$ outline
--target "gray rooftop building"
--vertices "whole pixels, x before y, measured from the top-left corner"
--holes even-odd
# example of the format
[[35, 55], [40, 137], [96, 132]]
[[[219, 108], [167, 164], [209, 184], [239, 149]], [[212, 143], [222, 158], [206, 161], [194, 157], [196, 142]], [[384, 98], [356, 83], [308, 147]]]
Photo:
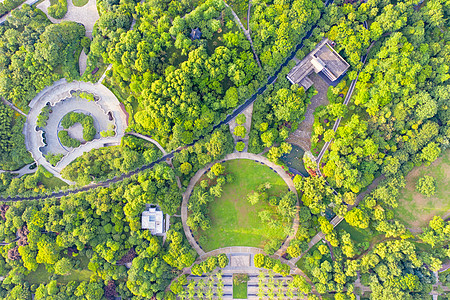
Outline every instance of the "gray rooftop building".
[[292, 84], [297, 84], [302, 85], [306, 91], [313, 83], [308, 77], [312, 72], [323, 74], [331, 83], [337, 80], [346, 72], [349, 67], [349, 65], [332, 47], [329, 40], [325, 38], [317, 45], [315, 49], [311, 52], [288, 73], [287, 78]]

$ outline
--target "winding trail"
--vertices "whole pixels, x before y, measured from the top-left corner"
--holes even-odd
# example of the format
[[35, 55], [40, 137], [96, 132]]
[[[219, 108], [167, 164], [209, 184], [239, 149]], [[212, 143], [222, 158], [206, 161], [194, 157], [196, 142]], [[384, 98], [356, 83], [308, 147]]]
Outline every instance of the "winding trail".
[[[100, 187], [107, 187], [112, 184], [123, 180], [129, 178], [137, 173], [150, 169], [156, 164], [171, 159], [175, 153], [180, 152], [182, 148], [180, 147], [164, 156], [152, 163], [143, 166], [132, 172], [101, 182], [85, 186], [81, 188], [77, 188], [69, 190], [56, 192], [47, 195], [43, 195], [28, 197], [14, 197], [0, 198], [0, 202], [14, 201], [20, 201], [35, 200], [49, 198], [60, 198], [72, 194], [86, 191]], [[212, 128], [211, 132], [215, 130], [223, 125], [227, 124], [256, 100], [257, 96], [263, 94], [267, 88], [267, 85], [273, 84], [282, 70], [294, 57], [298, 50], [300, 50], [303, 46], [303, 42], [311, 36], [313, 30], [318, 26], [316, 25], [311, 28], [293, 50], [291, 53], [279, 67], [273, 76], [269, 77], [265, 85], [259, 88], [252, 96], [239, 106], [222, 121], [217, 124]], [[184, 147], [188, 147], [194, 145], [199, 140], [205, 136], [203, 136]], [[335, 0], [327, 0], [325, 7], [329, 6]], [[103, 79], [105, 74], [100, 78]], [[204, 135], [209, 136], [209, 133]]]
[[25, 117], [27, 117], [27, 114], [26, 114], [21, 110], [15, 106], [15, 105], [1, 97], [1, 101], [7, 106], [14, 110]]
[[128, 132], [126, 134], [135, 136], [148, 141], [152, 143], [156, 146], [158, 147], [158, 148], [163, 154], [165, 157], [168, 154], [162, 146], [155, 140], [145, 135], [139, 133], [133, 132]]
[[[378, 186], [379, 182], [385, 178], [384, 176], [379, 176], [381, 177], [376, 178], [367, 188], [364, 192], [360, 193], [357, 197], [354, 204], [347, 207], [347, 210], [351, 210], [352, 208], [357, 206], [362, 199], [374, 189]], [[308, 244], [308, 247], [306, 251], [302, 253], [299, 257], [293, 258], [289, 260], [291, 263], [296, 264], [312, 247], [326, 237], [325, 236], [322, 232], [319, 232], [312, 238]], [[333, 226], [334, 227], [335, 227], [341, 223], [344, 219], [344, 218], [337, 216], [335, 216], [330, 222]]]
[[[243, 32], [247, 39], [250, 43], [254, 56], [255, 59], [260, 69], [262, 69], [262, 66], [258, 56], [255, 50], [252, 39], [250, 33], [250, 29], [245, 29], [241, 21], [237, 15], [231, 7], [224, 1], [226, 7], [230, 9], [234, 17], [235, 21], [236, 21]], [[250, 8], [250, 4], [249, 2], [248, 19], [248, 23], [249, 25]]]
[[[190, 196], [196, 184], [206, 171], [213, 166], [217, 162], [213, 162], [198, 171], [191, 180], [185, 192], [184, 191], [181, 212], [181, 216], [185, 235], [191, 245], [202, 258], [206, 253], [195, 240], [189, 227], [187, 224], [188, 212], [188, 204]], [[291, 177], [279, 166], [273, 163], [266, 158], [265, 157], [250, 153], [230, 153], [219, 162], [238, 159], [246, 159], [264, 163], [276, 172], [285, 182], [291, 192], [295, 193], [297, 200], [296, 211], [298, 212], [299, 208], [298, 195]], [[299, 217], [297, 212], [293, 222], [292, 233], [287, 238], [280, 249], [275, 253], [278, 255], [283, 254], [288, 246], [290, 241], [295, 238], [299, 225]]]

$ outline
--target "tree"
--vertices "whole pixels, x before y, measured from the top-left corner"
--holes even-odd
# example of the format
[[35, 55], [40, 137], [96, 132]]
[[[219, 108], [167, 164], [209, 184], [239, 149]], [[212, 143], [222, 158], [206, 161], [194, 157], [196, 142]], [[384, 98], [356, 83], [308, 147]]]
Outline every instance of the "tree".
[[423, 177], [419, 178], [418, 182], [417, 180], [416, 188], [418, 192], [428, 197], [429, 197], [433, 196], [436, 192], [436, 180], [432, 176], [424, 175]]
[[68, 258], [64, 257], [60, 259], [60, 260], [56, 262], [55, 267], [55, 274], [60, 275], [66, 275], [70, 274], [73, 268], [73, 264], [71, 260]]
[[246, 116], [243, 114], [239, 114], [236, 118], [236, 123], [239, 125], [243, 125], [246, 121]]
[[225, 169], [225, 168], [222, 164], [218, 163], [215, 163], [211, 168], [211, 172], [212, 172], [216, 175], [214, 176], [218, 176], [224, 173]]
[[240, 125], [238, 126], [236, 126], [233, 132], [234, 134], [235, 135], [242, 138], [245, 138], [245, 136], [247, 132], [246, 133], [246, 128], [244, 126]]
[[240, 152], [242, 152], [243, 151], [245, 147], [245, 143], [241, 141], [240, 141], [236, 143], [235, 149]]
[[257, 192], [252, 192], [247, 195], [247, 199], [251, 205], [254, 205], [258, 203], [260, 199], [260, 194]]
[[192, 165], [188, 162], [184, 162], [184, 163], [180, 165], [180, 171], [184, 174], [186, 175], [190, 173], [192, 169]]
[[356, 207], [353, 207], [345, 216], [345, 220], [352, 226], [364, 229], [369, 227], [369, 218], [365, 212], [360, 209]]

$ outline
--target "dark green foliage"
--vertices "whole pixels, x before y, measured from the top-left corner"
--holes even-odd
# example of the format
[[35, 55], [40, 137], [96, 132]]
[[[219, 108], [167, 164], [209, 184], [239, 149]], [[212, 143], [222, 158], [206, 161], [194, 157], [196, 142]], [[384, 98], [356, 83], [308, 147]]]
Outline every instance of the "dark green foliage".
[[20, 108], [26, 111], [28, 102], [43, 88], [52, 84], [52, 82], [64, 76], [67, 80], [72, 80], [78, 77], [78, 56], [75, 55], [80, 46], [81, 37], [84, 36], [85, 30], [83, 26], [74, 22], [63, 21], [59, 24], [52, 24], [41, 11], [26, 5], [20, 9], [14, 10], [9, 18], [0, 28], [0, 78], [0, 95]]
[[0, 169], [5, 170], [14, 170], [18, 169], [24, 165], [33, 161], [29, 153], [25, 147], [24, 135], [22, 134], [22, 130], [25, 120], [21, 115], [15, 114], [11, 109], [0, 102]]
[[80, 146], [81, 144], [81, 142], [69, 136], [68, 132], [66, 130], [62, 130], [58, 132], [58, 137], [62, 145], [68, 147], [75, 148]]
[[97, 132], [93, 122], [93, 117], [82, 113], [71, 112], [67, 114], [66, 114], [61, 121], [61, 125], [64, 129], [68, 129], [76, 123], [80, 123], [83, 127], [83, 138], [85, 141], [89, 141], [93, 140]]
[[22, 4], [22, 3], [26, 1], [22, 0], [5, 0], [0, 3], [0, 17], [6, 14], [11, 11], [15, 8]]

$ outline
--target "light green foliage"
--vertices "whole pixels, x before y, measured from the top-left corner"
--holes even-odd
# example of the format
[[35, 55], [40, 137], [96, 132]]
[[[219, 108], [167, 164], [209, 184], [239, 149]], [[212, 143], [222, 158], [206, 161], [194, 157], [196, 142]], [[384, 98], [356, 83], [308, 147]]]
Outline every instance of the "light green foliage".
[[235, 148], [237, 151], [241, 152], [243, 151], [245, 147], [245, 143], [241, 141], [239, 142], [237, 142]]
[[246, 116], [243, 114], [239, 114], [236, 118], [236, 123], [239, 125], [243, 125], [246, 121]]
[[63, 117], [61, 121], [61, 125], [64, 129], [68, 129], [72, 126], [77, 123], [80, 123], [83, 127], [83, 139], [86, 141], [90, 141], [94, 139], [96, 133], [96, 129], [94, 125], [94, 121], [92, 116], [88, 115], [82, 113], [70, 112]]
[[417, 191], [422, 194], [428, 197], [429, 197], [433, 196], [436, 192], [436, 181], [432, 176], [428, 176], [426, 175], [418, 179], [416, 186]]
[[56, 166], [56, 164], [65, 156], [62, 154], [55, 154], [48, 152], [45, 156], [46, 159], [51, 165]]
[[67, 0], [52, 0], [51, 2], [52, 6], [51, 4], [48, 8], [48, 14], [54, 18], [57, 19], [62, 19], [65, 15], [67, 12]]
[[246, 133], [246, 128], [244, 126], [240, 125], [235, 127], [233, 132], [235, 136], [243, 138], [245, 138], [245, 136], [247, 132]]

